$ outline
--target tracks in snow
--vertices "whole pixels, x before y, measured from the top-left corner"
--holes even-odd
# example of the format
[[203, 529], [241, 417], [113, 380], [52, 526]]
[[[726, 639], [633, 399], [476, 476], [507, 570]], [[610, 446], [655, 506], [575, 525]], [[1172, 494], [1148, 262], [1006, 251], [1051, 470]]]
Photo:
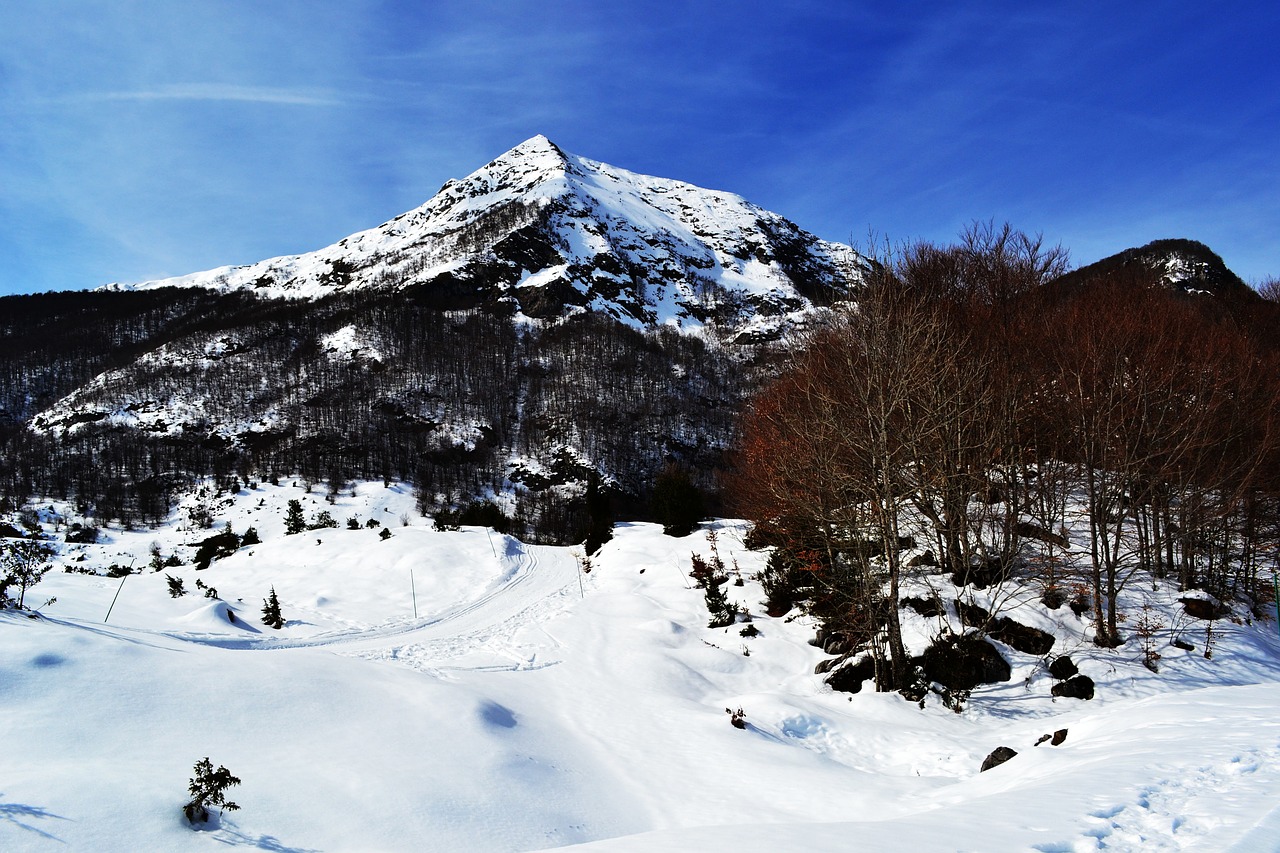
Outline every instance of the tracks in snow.
[[416, 620], [407, 619], [365, 628], [352, 628], [295, 638], [268, 636], [239, 637], [166, 631], [160, 635], [183, 641], [233, 650], [277, 650], [326, 647], [336, 653], [378, 660], [388, 660], [436, 674], [459, 669], [530, 670], [553, 664], [545, 655], [559, 645], [542, 631], [536, 641], [520, 641], [517, 636], [560, 613], [579, 597], [578, 565], [572, 556], [562, 549], [525, 545], [509, 539], [506, 551], [497, 559], [502, 569], [499, 579], [478, 597]]

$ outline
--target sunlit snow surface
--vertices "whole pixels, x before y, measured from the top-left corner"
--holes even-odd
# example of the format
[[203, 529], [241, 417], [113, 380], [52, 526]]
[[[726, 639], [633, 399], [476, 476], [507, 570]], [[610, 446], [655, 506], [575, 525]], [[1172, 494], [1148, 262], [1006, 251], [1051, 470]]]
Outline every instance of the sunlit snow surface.
[[[1203, 624], [1178, 623], [1198, 651], [1174, 650], [1162, 632], [1160, 674], [1142, 668], [1138, 646], [1096, 650], [1071, 612], [1017, 604], [1015, 619], [1058, 628], [1057, 654], [1069, 652], [1099, 687], [1093, 702], [1049, 698], [1050, 679], [1037, 658], [1002, 649], [1015, 668], [1010, 683], [979, 689], [961, 715], [930, 702], [923, 711], [895, 695], [832, 693], [812, 672], [821, 655], [808, 618], [768, 619], [753, 574], [763, 557], [741, 547], [742, 526], [720, 521], [685, 539], [672, 539], [650, 524], [623, 524], [583, 575], [573, 549], [529, 546], [477, 527], [439, 533], [414, 512], [410, 489], [366, 483], [333, 498], [285, 483], [203, 500], [217, 516], [214, 530], [180, 530], [181, 519], [158, 531], [105, 531], [101, 545], [69, 547], [69, 566], [147, 565], [152, 544], [188, 565], [118, 578], [55, 571], [28, 593], [29, 604], [56, 597], [37, 621], [10, 612], [0, 619], [0, 850], [294, 850], [515, 851], [571, 846], [610, 851], [902, 851], [1275, 850], [1280, 824], [1280, 649], [1273, 624], [1216, 622], [1212, 660], [1203, 658]], [[746, 579], [729, 596], [751, 609], [760, 637], [706, 627], [706, 605], [687, 577], [690, 551], [709, 554], [706, 530], [717, 529], [720, 552]], [[206, 755], [244, 780], [228, 795], [242, 807], [199, 833], [187, 827], [180, 811], [193, 763]], [[196, 573], [189, 546], [227, 522], [239, 533], [252, 524], [265, 540]], [[307, 519], [328, 510], [341, 526], [284, 536], [282, 516], [288, 499], [301, 499]], [[1174, 593], [1146, 588], [1125, 604], [1151, 602], [1168, 626], [1178, 622]], [[262, 625], [258, 611], [273, 586], [288, 622], [279, 632]], [[1019, 751], [1013, 760], [979, 776], [982, 758], [1000, 744]], [[1068, 728], [1062, 746], [1033, 746], [1042, 733]], [[183, 578], [191, 596], [169, 598], [166, 574]], [[745, 710], [746, 730], [731, 727], [725, 708]], [[216, 588], [221, 600], [200, 598], [195, 579]], [[929, 626], [912, 623], [913, 643]]]

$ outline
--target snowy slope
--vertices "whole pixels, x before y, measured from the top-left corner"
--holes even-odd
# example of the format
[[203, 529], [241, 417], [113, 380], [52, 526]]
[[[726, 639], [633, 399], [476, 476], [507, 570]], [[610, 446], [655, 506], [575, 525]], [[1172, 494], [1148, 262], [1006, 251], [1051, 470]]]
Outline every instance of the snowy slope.
[[[745, 578], [729, 595], [752, 610], [760, 636], [706, 627], [706, 606], [687, 578], [690, 551], [710, 554], [706, 532], [674, 540], [650, 524], [623, 524], [584, 575], [572, 549], [532, 547], [478, 528], [436, 533], [414, 514], [408, 490], [378, 483], [328, 499], [286, 484], [200, 501], [239, 533], [252, 524], [264, 540], [197, 572], [189, 565], [115, 579], [72, 572], [51, 573], [28, 599], [58, 598], [36, 619], [0, 613], [0, 850], [531, 850], [582, 844], [589, 850], [1239, 850], [1271, 850], [1280, 819], [1273, 794], [1280, 785], [1280, 648], [1271, 625], [1219, 622], [1213, 660], [1164, 645], [1159, 676], [1143, 668], [1134, 649], [1093, 650], [1066, 630], [1058, 642], [1099, 685], [1094, 701], [1051, 700], [1040, 661], [1013, 653], [1014, 680], [978, 690], [962, 715], [930, 703], [923, 711], [895, 695], [834, 693], [810, 672], [823, 655], [808, 643], [814, 628], [805, 617], [771, 618], [760, 614], [761, 589], [749, 577], [763, 558], [741, 547], [741, 524], [717, 522], [719, 551]], [[153, 531], [105, 531], [101, 544], [69, 547], [62, 557], [72, 569], [147, 563], [151, 548], [189, 560], [191, 544], [212, 531], [187, 529], [195, 496], [168, 527]], [[228, 794], [242, 807], [200, 833], [187, 828], [179, 811], [193, 763], [206, 755], [244, 780]], [[285, 537], [282, 510], [290, 497], [301, 500], [308, 519], [328, 510], [341, 525]], [[216, 587], [222, 600], [167, 595], [166, 574]], [[261, 600], [274, 586], [288, 623], [278, 632], [257, 620]], [[1020, 754], [991, 772], [977, 773], [984, 756], [1001, 744]], [[1062, 746], [1032, 746], [1041, 734], [1068, 728]], [[731, 727], [725, 708], [744, 709], [746, 729]], [[1145, 593], [1170, 618], [1172, 594]]]
[[812, 305], [814, 298], [829, 299], [862, 260], [846, 246], [819, 240], [781, 217], [730, 193], [703, 189], [678, 181], [641, 175], [567, 153], [542, 136], [534, 136], [463, 179], [449, 182], [423, 206], [315, 252], [132, 285], [139, 290], [169, 286], [251, 290], [272, 298], [318, 298], [331, 293], [364, 288], [400, 288], [434, 281], [441, 290], [462, 285], [535, 316], [558, 316], [567, 309], [602, 310], [635, 325], [671, 324], [696, 325], [715, 314], [732, 327], [760, 325], [752, 334], [765, 333]]

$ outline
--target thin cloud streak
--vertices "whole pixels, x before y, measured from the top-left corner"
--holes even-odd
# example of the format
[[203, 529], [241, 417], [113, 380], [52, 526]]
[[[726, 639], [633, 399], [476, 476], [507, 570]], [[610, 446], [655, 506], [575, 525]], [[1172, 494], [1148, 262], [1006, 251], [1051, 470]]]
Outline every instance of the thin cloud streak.
[[330, 94], [314, 91], [255, 86], [197, 83], [193, 84], [174, 84], [133, 91], [93, 92], [70, 96], [64, 100], [89, 101], [213, 101], [257, 103], [322, 107], [341, 106], [346, 102]]

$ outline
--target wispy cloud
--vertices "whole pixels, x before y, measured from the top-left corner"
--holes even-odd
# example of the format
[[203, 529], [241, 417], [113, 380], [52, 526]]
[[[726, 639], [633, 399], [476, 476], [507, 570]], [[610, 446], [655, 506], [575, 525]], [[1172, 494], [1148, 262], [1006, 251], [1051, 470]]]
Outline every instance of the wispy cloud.
[[69, 98], [82, 101], [209, 101], [240, 102], [325, 107], [342, 105], [344, 101], [328, 90], [298, 89], [212, 83], [163, 84], [139, 90], [82, 93]]

